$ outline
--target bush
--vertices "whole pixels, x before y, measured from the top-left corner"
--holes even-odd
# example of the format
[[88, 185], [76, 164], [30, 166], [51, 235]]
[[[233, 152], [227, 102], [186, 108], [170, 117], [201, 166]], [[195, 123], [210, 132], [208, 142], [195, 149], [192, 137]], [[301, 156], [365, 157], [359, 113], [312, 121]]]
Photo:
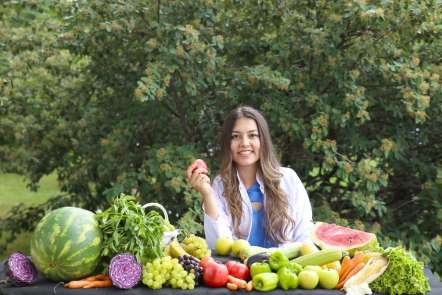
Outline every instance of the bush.
[[[305, 182], [315, 209], [316, 219], [328, 220], [376, 231], [385, 245], [401, 241], [416, 252], [435, 271], [441, 273], [441, 235], [437, 225], [442, 223], [440, 200], [442, 179], [441, 130], [441, 5], [434, 1], [406, 1], [394, 2], [362, 1], [330, 3], [326, 1], [157, 1], [62, 1], [57, 4], [37, 5], [24, 1], [8, 1], [1, 8], [1, 48], [0, 71], [5, 78], [0, 90], [1, 117], [0, 124], [0, 156], [3, 169], [13, 170], [27, 175], [33, 185], [44, 175], [56, 171], [63, 190], [72, 201], [90, 209], [105, 206], [108, 199], [120, 192], [138, 191], [145, 201], [160, 201], [180, 217], [202, 216], [198, 200], [185, 182], [183, 168], [195, 157], [203, 157], [211, 162], [212, 171], [216, 172], [217, 132], [226, 113], [239, 104], [248, 104], [261, 109], [268, 119], [282, 164], [295, 168]], [[195, 225], [194, 231], [200, 233], [201, 227]]]

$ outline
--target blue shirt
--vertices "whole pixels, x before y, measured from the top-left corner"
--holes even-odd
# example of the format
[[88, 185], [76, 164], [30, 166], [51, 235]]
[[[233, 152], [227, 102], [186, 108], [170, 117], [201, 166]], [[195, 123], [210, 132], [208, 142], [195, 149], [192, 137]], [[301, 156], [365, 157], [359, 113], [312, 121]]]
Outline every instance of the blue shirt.
[[270, 241], [265, 232], [265, 222], [264, 201], [264, 197], [259, 187], [258, 182], [255, 182], [252, 186], [247, 189], [247, 193], [250, 199], [252, 206], [253, 215], [252, 216], [252, 224], [249, 238], [248, 240], [250, 244], [254, 246], [258, 246], [268, 248], [274, 246]]

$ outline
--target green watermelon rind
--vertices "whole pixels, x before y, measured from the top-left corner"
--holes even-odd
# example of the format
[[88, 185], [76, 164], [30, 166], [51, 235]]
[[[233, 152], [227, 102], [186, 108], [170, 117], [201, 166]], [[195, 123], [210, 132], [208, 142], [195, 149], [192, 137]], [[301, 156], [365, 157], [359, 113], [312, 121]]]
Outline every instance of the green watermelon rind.
[[31, 254], [32, 260], [38, 269], [45, 277], [54, 281], [68, 281], [73, 280], [87, 276], [94, 272], [99, 262], [103, 237], [94, 213], [84, 209], [73, 207], [64, 207], [52, 211], [45, 216], [39, 223], [34, 231], [31, 241]]
[[[316, 234], [316, 229], [322, 225], [328, 223], [320, 222], [316, 222], [312, 230], [311, 235], [312, 240], [319, 248], [324, 249], [338, 249], [346, 251], [351, 255], [353, 255], [355, 251], [360, 251], [377, 249], [379, 246], [376, 235], [372, 233], [365, 232], [367, 236], [371, 236], [371, 238], [365, 242], [351, 245], [352, 246], [345, 246], [331, 245], [320, 239]], [[347, 228], [352, 231], [357, 231], [353, 229]]]

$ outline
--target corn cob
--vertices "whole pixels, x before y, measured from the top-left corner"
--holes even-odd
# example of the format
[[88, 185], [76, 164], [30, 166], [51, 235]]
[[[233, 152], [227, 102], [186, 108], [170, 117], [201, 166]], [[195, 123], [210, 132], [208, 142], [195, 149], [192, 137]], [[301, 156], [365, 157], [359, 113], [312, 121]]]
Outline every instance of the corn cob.
[[325, 249], [317, 252], [312, 253], [298, 257], [292, 260], [291, 261], [299, 264], [303, 266], [310, 265], [322, 265], [330, 263], [339, 260], [341, 260], [343, 255], [342, 250], [336, 249]]

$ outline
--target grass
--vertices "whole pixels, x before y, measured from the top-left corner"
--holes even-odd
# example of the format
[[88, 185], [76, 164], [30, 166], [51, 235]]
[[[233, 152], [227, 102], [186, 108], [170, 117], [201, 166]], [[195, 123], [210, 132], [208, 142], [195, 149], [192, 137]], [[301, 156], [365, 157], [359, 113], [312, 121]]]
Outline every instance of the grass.
[[[59, 192], [59, 189], [56, 178], [56, 174], [52, 174], [41, 179], [39, 188], [37, 192], [33, 192], [28, 189], [26, 185], [26, 181], [22, 176], [14, 174], [0, 174], [0, 217], [4, 217], [10, 208], [20, 203], [27, 205], [42, 203]], [[18, 236], [18, 237], [14, 242], [9, 245], [5, 253], [0, 253], [0, 260], [2, 260], [14, 251], [21, 251], [25, 253], [29, 253], [29, 247], [30, 233], [25, 233]]]

